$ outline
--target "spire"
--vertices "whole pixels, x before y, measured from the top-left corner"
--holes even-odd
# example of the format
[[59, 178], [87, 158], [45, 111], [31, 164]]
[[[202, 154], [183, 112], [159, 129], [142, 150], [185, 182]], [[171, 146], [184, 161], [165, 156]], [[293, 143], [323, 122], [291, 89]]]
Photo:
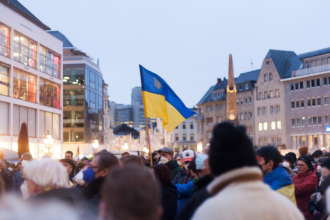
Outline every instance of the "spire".
[[237, 107], [236, 92], [235, 80], [234, 76], [233, 63], [232, 54], [229, 54], [229, 63], [228, 76], [227, 95], [227, 101], [226, 99], [227, 105], [227, 120], [235, 124], [238, 124], [237, 113]]

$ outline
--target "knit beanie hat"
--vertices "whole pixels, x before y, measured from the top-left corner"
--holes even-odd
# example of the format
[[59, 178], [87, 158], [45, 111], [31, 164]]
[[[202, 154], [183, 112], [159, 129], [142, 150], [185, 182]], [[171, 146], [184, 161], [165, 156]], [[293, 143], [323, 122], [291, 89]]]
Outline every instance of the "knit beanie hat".
[[307, 155], [302, 155], [304, 156], [300, 156], [297, 161], [301, 160], [302, 161], [308, 166], [310, 170], [314, 170], [314, 167], [313, 167], [311, 158]]
[[214, 175], [218, 176], [226, 172], [239, 168], [247, 166], [258, 166], [258, 165], [253, 148], [253, 145], [250, 139], [246, 134], [246, 130], [245, 127], [239, 126], [235, 126], [228, 122], [222, 122], [215, 126], [213, 130], [213, 136], [211, 141], [209, 157], [209, 162], [211, 170]]
[[292, 156], [292, 157], [294, 161], [294, 164], [297, 160], [297, 157], [295, 153], [294, 152], [290, 152], [285, 155], [288, 155]]
[[292, 156], [288, 154], [284, 156], [283, 160], [287, 160], [291, 165], [294, 164], [294, 160]]
[[323, 152], [320, 150], [316, 150], [312, 155], [312, 157], [318, 157], [323, 155]]
[[299, 148], [299, 152], [300, 156], [307, 155], [308, 151], [308, 147], [304, 146]]
[[321, 166], [324, 167], [328, 168], [329, 170], [330, 168], [330, 158], [327, 159], [323, 162]]
[[264, 146], [257, 150], [256, 154], [262, 157], [266, 157], [278, 164], [282, 162], [283, 160], [282, 156], [278, 150], [273, 146]]

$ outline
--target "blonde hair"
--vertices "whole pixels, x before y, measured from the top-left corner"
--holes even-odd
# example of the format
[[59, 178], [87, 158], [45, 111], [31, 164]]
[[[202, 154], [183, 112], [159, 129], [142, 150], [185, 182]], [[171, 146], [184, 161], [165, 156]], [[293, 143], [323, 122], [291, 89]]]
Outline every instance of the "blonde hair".
[[43, 158], [45, 159], [31, 161], [25, 166], [23, 170], [23, 174], [24, 178], [31, 180], [41, 188], [41, 189], [46, 190], [49, 188], [68, 188], [69, 186], [68, 174], [64, 166], [58, 161], [51, 158]]

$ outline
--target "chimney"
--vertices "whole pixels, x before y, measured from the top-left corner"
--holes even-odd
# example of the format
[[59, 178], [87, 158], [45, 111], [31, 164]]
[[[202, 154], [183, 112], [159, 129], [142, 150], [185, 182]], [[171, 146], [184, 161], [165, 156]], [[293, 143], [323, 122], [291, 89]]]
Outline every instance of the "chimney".
[[221, 78], [218, 78], [217, 81], [217, 85], [220, 85], [221, 81], [222, 82]]

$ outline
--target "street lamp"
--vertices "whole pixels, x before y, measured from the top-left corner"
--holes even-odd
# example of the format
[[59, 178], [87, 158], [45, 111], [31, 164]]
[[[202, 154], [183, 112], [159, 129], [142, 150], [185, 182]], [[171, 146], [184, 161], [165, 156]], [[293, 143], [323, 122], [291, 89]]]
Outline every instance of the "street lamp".
[[44, 139], [44, 142], [46, 146], [46, 148], [48, 152], [48, 154], [52, 155], [51, 154], [52, 150], [52, 146], [54, 142], [54, 140], [50, 134], [49, 135], [49, 131], [47, 131], [46, 139]]

